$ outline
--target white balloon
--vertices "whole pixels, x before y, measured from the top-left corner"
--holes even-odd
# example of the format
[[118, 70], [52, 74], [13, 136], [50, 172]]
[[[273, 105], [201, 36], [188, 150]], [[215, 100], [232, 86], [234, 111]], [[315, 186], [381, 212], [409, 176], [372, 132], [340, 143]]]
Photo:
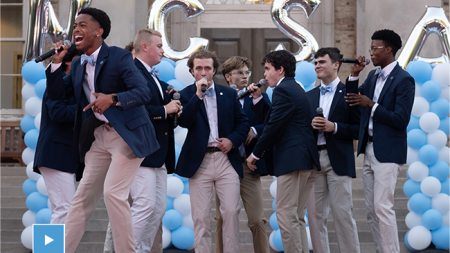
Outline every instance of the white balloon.
[[35, 213], [30, 210], [28, 210], [23, 214], [22, 218], [22, 222], [24, 226], [25, 227], [26, 227], [30, 226], [36, 222], [36, 220]]
[[21, 92], [23, 101], [25, 101], [34, 96], [35, 96], [34, 89], [35, 89], [34, 85], [32, 85], [28, 83], [25, 82], [25, 84], [22, 88]]
[[25, 101], [25, 113], [32, 116], [36, 116], [37, 114], [41, 112], [41, 108], [42, 100], [36, 97], [32, 97]]
[[449, 160], [450, 154], [450, 148], [446, 146], [447, 147], [443, 147], [439, 152], [439, 160], [443, 161], [447, 163], [450, 163], [450, 158]]
[[436, 178], [431, 176], [427, 176], [429, 177], [424, 178], [421, 183], [420, 186], [421, 190], [424, 194], [429, 196], [432, 197], [437, 195], [441, 190], [441, 185], [440, 181]]
[[307, 225], [306, 230], [308, 243], [308, 247], [311, 252], [313, 250], [313, 246], [310, 232], [310, 227], [308, 226]]
[[23, 163], [27, 165], [32, 162], [33, 162], [34, 158], [35, 152], [34, 150], [28, 147], [27, 148], [26, 147], [22, 153], [22, 159]]
[[447, 142], [447, 135], [441, 130], [437, 130], [427, 135], [428, 143], [434, 146], [439, 150], [445, 146], [446, 146]]
[[33, 161], [29, 163], [28, 164], [26, 167], [26, 173], [28, 177], [29, 178], [36, 181], [42, 176], [40, 174], [33, 171], [34, 162]]
[[445, 87], [447, 88], [442, 88], [441, 91], [441, 97], [446, 99], [449, 100], [450, 96], [450, 91], [449, 87]]
[[409, 244], [413, 249], [418, 250], [422, 250], [426, 248], [430, 245], [431, 241], [431, 232], [426, 228], [422, 226], [416, 226], [411, 229], [408, 234], [408, 240]]
[[191, 215], [187, 215], [183, 217], [183, 226], [193, 229], [194, 229], [194, 224], [192, 218], [192, 216]]
[[439, 193], [432, 198], [432, 208], [437, 210], [443, 215], [444, 215], [448, 214], [450, 207], [450, 196], [444, 193]]
[[181, 195], [183, 191], [184, 187], [182, 180], [177, 177], [173, 176], [168, 176], [167, 179], [167, 195], [170, 197], [175, 198]]
[[48, 193], [45, 182], [43, 177], [40, 177], [37, 181], [36, 185], [38, 192], [46, 196], [48, 196]]
[[426, 112], [420, 117], [419, 122], [420, 128], [424, 131], [428, 133], [431, 133], [438, 129], [440, 124], [440, 120], [438, 116], [435, 113], [431, 112]]
[[434, 80], [438, 82], [440, 84], [441, 88], [445, 88], [449, 86], [450, 86], [450, 70], [449, 72], [450, 67], [450, 63], [441, 63], [443, 64], [438, 64], [433, 68], [432, 75], [432, 80]]
[[185, 141], [187, 134], [188, 130], [185, 128], [183, 128], [179, 126], [175, 128], [174, 131], [175, 144], [180, 145], [178, 146], [182, 147]]
[[406, 216], [405, 218], [405, 222], [408, 228], [410, 229], [416, 226], [421, 225], [421, 215], [419, 215], [414, 212], [409, 212]]
[[429, 172], [429, 170], [427, 166], [421, 162], [417, 161], [418, 162], [413, 162], [409, 167], [407, 171], [409, 177], [413, 180], [419, 182], [423, 180], [424, 178], [428, 176]]
[[175, 78], [186, 86], [194, 83], [195, 81], [194, 77], [192, 75], [189, 71], [189, 66], [188, 68], [187, 63], [188, 59], [186, 58], [187, 59], [183, 59], [176, 62], [175, 71]]
[[420, 96], [421, 92], [420, 94], [421, 85], [417, 83], [415, 85], [415, 97], [420, 97], [421, 95]]
[[24, 247], [26, 247], [28, 249], [32, 249], [32, 230], [33, 226], [28, 226], [22, 231], [21, 236], [21, 241]]
[[419, 117], [423, 115], [425, 113], [429, 111], [430, 106], [428, 102], [425, 98], [421, 97], [415, 97], [413, 106], [412, 111], [412, 115]]
[[35, 116], [34, 120], [34, 124], [35, 126], [38, 130], [40, 129], [41, 117], [41, 112], [40, 112]]
[[271, 196], [275, 199], [276, 199], [277, 191], [277, 181], [276, 180], [272, 181], [272, 182], [269, 189]]
[[163, 226], [162, 229], [163, 233], [162, 231], [162, 246], [165, 250], [169, 245], [170, 247], [171, 239], [171, 234], [170, 230]]
[[181, 213], [183, 216], [187, 216], [191, 214], [191, 210], [190, 195], [188, 194], [181, 194], [181, 195], [175, 198], [173, 203], [174, 209]]
[[414, 162], [419, 161], [418, 151], [412, 148], [408, 147], [407, 150], [407, 164], [409, 165], [413, 163]]
[[276, 249], [274, 245], [273, 244], [273, 239], [275, 232], [276, 231], [272, 231], [269, 236], [269, 244], [271, 248], [275, 251], [276, 251]]

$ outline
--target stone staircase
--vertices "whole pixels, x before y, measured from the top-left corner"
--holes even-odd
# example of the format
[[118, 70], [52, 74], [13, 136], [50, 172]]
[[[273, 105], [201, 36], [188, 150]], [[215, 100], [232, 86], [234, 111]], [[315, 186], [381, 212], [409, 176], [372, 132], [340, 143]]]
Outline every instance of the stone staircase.
[[[1, 239], [0, 252], [5, 253], [27, 253], [31, 251], [23, 247], [20, 241], [21, 232], [24, 228], [21, 220], [23, 213], [27, 210], [25, 206], [25, 196], [22, 190], [22, 183], [27, 178], [24, 167], [17, 164], [1, 164]], [[354, 212], [359, 234], [359, 238], [361, 246], [361, 252], [368, 253], [375, 253], [375, 248], [366, 219], [366, 213], [364, 204], [361, 174], [362, 157], [357, 158], [357, 178], [353, 180], [353, 196]], [[99, 201], [77, 253], [101, 253], [103, 250], [103, 244], [108, 220], [106, 210], [103, 201]], [[403, 168], [400, 173], [396, 189], [396, 194], [395, 207], [397, 218], [401, 248], [401, 252], [407, 252], [402, 244], [404, 233], [408, 230], [404, 222], [404, 218], [408, 212], [407, 207], [407, 200], [402, 191], [403, 184], [406, 179], [406, 168]], [[247, 218], [243, 208], [240, 213], [240, 252], [245, 253], [253, 253], [252, 240], [251, 233], [247, 226]], [[268, 220], [273, 211], [271, 207], [272, 199], [268, 190], [273, 178], [268, 176], [262, 179], [263, 185], [264, 211]], [[336, 241], [336, 236], [331, 216], [328, 223], [329, 230], [330, 248], [332, 253], [339, 252]], [[214, 216], [214, 209], [210, 215]], [[270, 232], [270, 226], [268, 226], [268, 232]]]

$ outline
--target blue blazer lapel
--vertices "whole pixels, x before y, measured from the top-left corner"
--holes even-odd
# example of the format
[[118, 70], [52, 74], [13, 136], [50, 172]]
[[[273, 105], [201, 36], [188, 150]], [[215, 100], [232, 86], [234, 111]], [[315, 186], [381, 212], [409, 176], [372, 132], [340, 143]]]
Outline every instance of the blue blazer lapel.
[[[313, 93], [312, 100], [312, 106], [315, 108], [319, 107], [320, 97], [320, 86], [318, 86], [311, 91]], [[314, 113], [315, 115], [315, 110]]]
[[94, 82], [96, 93], [98, 90], [97, 79], [100, 72], [107, 59], [109, 54], [108, 51], [109, 47], [105, 44], [107, 43], [103, 43], [102, 45], [96, 61], [95, 73], [94, 78]]
[[[73, 83], [74, 87], [74, 94], [76, 97], [76, 101], [81, 101], [81, 96], [84, 95], [83, 88], [84, 79], [85, 73], [85, 65], [81, 65], [81, 63], [75, 70], [75, 75], [71, 75], [74, 77]], [[80, 63], [80, 61], [77, 62]]]
[[331, 116], [335, 108], [339, 101], [343, 98], [344, 92], [343, 93], [344, 84], [342, 84], [341, 82], [337, 85], [336, 90], [331, 104], [328, 118]]
[[399, 69], [397, 68], [400, 68], [398, 64], [396, 66], [391, 72], [387, 78], [384, 85], [379, 97], [378, 102], [379, 103], [381, 103], [383, 101], [384, 95], [391, 86]]
[[227, 102], [223, 97], [223, 92], [221, 88], [218, 84], [215, 84], [216, 101], [217, 105], [217, 111], [218, 127], [219, 137], [220, 137], [222, 122], [219, 120], [227, 117], [224, 116], [227, 105], [224, 104]]

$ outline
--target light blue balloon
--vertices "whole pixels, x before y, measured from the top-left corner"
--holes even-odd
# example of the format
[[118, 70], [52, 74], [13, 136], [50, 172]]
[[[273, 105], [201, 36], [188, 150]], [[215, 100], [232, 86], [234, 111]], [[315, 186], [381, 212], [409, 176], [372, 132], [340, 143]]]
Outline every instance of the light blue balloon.
[[443, 98], [440, 98], [430, 104], [430, 111], [436, 114], [441, 120], [444, 119], [448, 118], [450, 106], [449, 101]]
[[450, 239], [449, 227], [447, 226], [442, 226], [442, 227], [436, 230], [431, 232], [432, 236], [432, 242], [436, 247], [437, 249], [448, 250], [450, 247]]
[[416, 252], [416, 250], [412, 248], [413, 247], [409, 244], [408, 237], [409, 231], [407, 231], [404, 236], [404, 242], [403, 240], [406, 250], [407, 248], [408, 252]]
[[52, 212], [51, 211], [49, 208], [43, 208], [37, 212], [36, 215], [36, 224], [50, 224]]
[[439, 129], [441, 130], [448, 135], [449, 135], [450, 131], [449, 121], [449, 117], [447, 117], [441, 120], [440, 121]]
[[430, 167], [429, 172], [429, 176], [432, 176], [438, 179], [439, 179], [440, 182], [444, 182], [448, 178], [449, 174], [449, 168], [448, 164], [442, 161], [437, 161], [434, 165]]
[[181, 151], [181, 147], [180, 146], [175, 144], [175, 157], [176, 161], [175, 159], [175, 164], [177, 164]]
[[417, 193], [421, 192], [420, 187], [420, 183], [410, 179], [409, 179], [404, 183], [403, 187], [403, 191], [405, 195], [409, 198], [410, 197], [416, 193]]
[[169, 58], [164, 57], [160, 60], [163, 61], [169, 62], [174, 68], [176, 66], [176, 62]]
[[408, 202], [411, 209], [414, 212], [421, 215], [422, 214], [426, 212], [427, 210], [431, 209], [431, 205], [432, 203], [431, 198], [422, 193], [417, 193], [413, 195], [412, 195]]
[[166, 211], [163, 217], [163, 219], [162, 221], [164, 226], [170, 230], [172, 231], [178, 228], [182, 225], [183, 221], [183, 217], [178, 211], [174, 209], [169, 209], [171, 210]]
[[413, 129], [410, 131], [408, 131], [407, 136], [407, 142], [410, 147], [414, 149], [419, 149], [423, 146], [427, 144], [427, 136], [425, 132], [420, 129]]
[[184, 193], [189, 194], [190, 193], [189, 182], [184, 182], [183, 194]]
[[22, 68], [22, 76], [25, 81], [33, 85], [37, 83], [39, 80], [44, 79], [46, 78], [45, 73], [45, 68], [43, 64], [41, 63], [37, 63], [33, 60], [24, 64]]
[[266, 90], [266, 93], [270, 101], [272, 102], [272, 97], [274, 88], [270, 87], [269, 86]]
[[43, 98], [46, 88], [46, 79], [42, 79], [38, 81], [35, 86], [35, 90], [34, 90], [37, 97], [41, 99]]
[[27, 132], [26, 133], [24, 138], [24, 142], [26, 145], [28, 147], [34, 150], [36, 149], [37, 142], [39, 135], [39, 131], [36, 129], [32, 129]]
[[47, 208], [48, 207], [47, 204], [48, 198], [38, 192], [33, 192], [27, 196], [26, 201], [26, 207], [33, 212], [37, 213], [37, 212], [43, 208]]
[[25, 133], [31, 130], [31, 129], [35, 129], [34, 121], [34, 117], [33, 117], [29, 115], [23, 115], [25, 116], [21, 119], [20, 126], [23, 132]]
[[194, 236], [194, 232], [191, 228], [185, 227], [184, 226], [179, 228], [172, 232], [171, 237], [171, 241], [174, 246], [179, 249], [186, 250], [192, 249], [194, 246], [195, 241]]
[[279, 229], [277, 231], [276, 229], [272, 238], [272, 242], [274, 247], [276, 251], [281, 252], [279, 251], [284, 251], [284, 246], [282, 241], [281, 232]]
[[442, 216], [440, 212], [434, 209], [429, 209], [431, 210], [427, 210], [422, 216], [422, 225], [429, 229], [429, 230], [433, 230], [437, 229], [441, 227], [443, 221]]
[[446, 181], [445, 179], [445, 181], [441, 183], [441, 193], [446, 193], [444, 194], [450, 195], [449, 189], [450, 187], [450, 182], [448, 178]]
[[411, 116], [409, 123], [407, 127], [407, 130], [408, 132], [414, 129], [420, 129], [419, 121], [419, 117], [413, 116]]
[[166, 211], [173, 209], [173, 204], [174, 198], [166, 196]]
[[274, 198], [272, 201], [272, 210], [276, 211], [277, 208], [276, 201]]
[[174, 72], [175, 70], [173, 65], [167, 61], [161, 61], [160, 63], [154, 66], [154, 67], [158, 72], [158, 78], [163, 81], [166, 82], [167, 82], [170, 80], [175, 79], [175, 75]]
[[296, 62], [295, 79], [306, 87], [311, 85], [315, 82], [317, 78], [317, 74], [316, 74], [314, 65], [311, 63], [306, 61]]
[[276, 212], [273, 212], [270, 217], [269, 219], [269, 223], [272, 229], [272, 230], [276, 230], [279, 229], [279, 226], [277, 222]]
[[36, 181], [29, 178], [23, 182], [22, 189], [23, 191], [27, 196], [34, 192], [37, 192], [37, 188], [36, 183], [37, 183]]
[[439, 156], [438, 151], [433, 145], [428, 144], [423, 146], [419, 149], [418, 155], [419, 153], [419, 160], [425, 164], [429, 166], [430, 166], [434, 165], [437, 161]]
[[422, 84], [431, 79], [432, 75], [432, 68], [430, 64], [426, 62], [420, 61], [413, 61], [408, 64], [406, 69], [409, 74], [414, 78], [417, 83]]
[[432, 102], [438, 99], [439, 99], [441, 92], [441, 88], [439, 83], [433, 80], [428, 80], [430, 81], [426, 81], [422, 86], [420, 90], [421, 95], [430, 102]]
[[179, 91], [185, 88], [186, 87], [185, 84], [184, 84], [180, 81], [176, 79], [172, 79], [167, 82], [168, 84], [173, 86], [175, 91], [176, 90]]

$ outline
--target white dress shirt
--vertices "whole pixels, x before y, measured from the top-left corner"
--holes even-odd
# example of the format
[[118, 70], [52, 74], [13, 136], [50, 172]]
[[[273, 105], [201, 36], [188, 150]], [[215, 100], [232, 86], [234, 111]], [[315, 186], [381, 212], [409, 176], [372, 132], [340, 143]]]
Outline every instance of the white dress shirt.
[[208, 146], [217, 146], [218, 144], [217, 138], [218, 139], [219, 138], [218, 129], [218, 125], [217, 106], [217, 102], [215, 89], [215, 85], [213, 82], [212, 85], [207, 89], [211, 89], [215, 92], [212, 92], [213, 96], [205, 96], [203, 97], [203, 101], [205, 105], [206, 110], [208, 119], [208, 123], [210, 128], [210, 133], [208, 141]]
[[[337, 76], [337, 78], [332, 81], [332, 82], [328, 84], [323, 84], [325, 83], [321, 82], [321, 86], [327, 86], [332, 88], [331, 92], [327, 92], [323, 95], [319, 92], [320, 97], [319, 100], [319, 107], [323, 108], [323, 113], [325, 118], [328, 119], [332, 102], [338, 85], [340, 82], [340, 80]], [[325, 136], [323, 131], [319, 131], [318, 136], [317, 145], [325, 145], [326, 141]], [[335, 124], [335, 129], [334, 134], [337, 130], [337, 124]]]

